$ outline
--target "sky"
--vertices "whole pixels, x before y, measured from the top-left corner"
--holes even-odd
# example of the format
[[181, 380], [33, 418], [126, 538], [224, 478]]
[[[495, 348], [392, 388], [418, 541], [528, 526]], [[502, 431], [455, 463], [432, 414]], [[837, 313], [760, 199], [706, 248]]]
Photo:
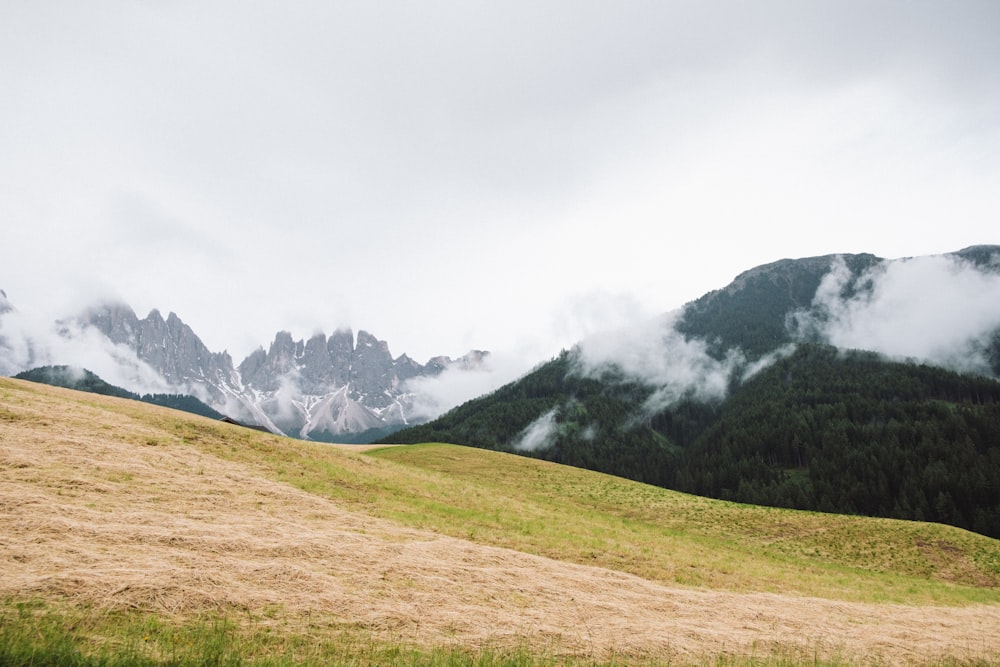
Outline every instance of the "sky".
[[988, 1], [714, 1], [302, 2], [146, 0], [78, 2], [7, 0], [0, 5], [0, 284], [17, 309], [59, 318], [104, 298], [123, 300], [143, 316], [152, 308], [177, 313], [213, 351], [228, 350], [236, 363], [283, 329], [300, 338], [345, 327], [367, 330], [418, 361], [483, 348], [533, 366], [590, 335], [674, 310], [754, 266], [789, 257], [865, 251], [889, 258], [941, 253], [1000, 240], [1000, 5]]

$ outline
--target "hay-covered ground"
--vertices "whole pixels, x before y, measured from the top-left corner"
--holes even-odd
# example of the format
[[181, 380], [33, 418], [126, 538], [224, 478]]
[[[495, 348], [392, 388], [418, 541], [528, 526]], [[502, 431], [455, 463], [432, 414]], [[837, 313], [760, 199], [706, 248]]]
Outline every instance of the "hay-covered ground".
[[1000, 658], [1000, 605], [922, 606], [870, 604], [761, 593], [739, 593], [671, 587], [610, 569], [573, 564], [404, 527], [341, 507], [335, 502], [269, 479], [258, 466], [221, 459], [197, 446], [163, 437], [161, 430], [142, 421], [142, 411], [163, 415], [152, 407], [129, 413], [107, 408], [115, 401], [2, 380], [0, 394], [0, 600], [46, 599], [90, 609], [151, 611], [172, 618], [213, 611], [251, 615], [283, 632], [352, 629], [380, 640], [428, 646], [531, 646], [553, 654], [697, 660], [710, 655], [761, 655], [769, 652], [862, 662], [927, 663], [941, 659], [984, 660]]

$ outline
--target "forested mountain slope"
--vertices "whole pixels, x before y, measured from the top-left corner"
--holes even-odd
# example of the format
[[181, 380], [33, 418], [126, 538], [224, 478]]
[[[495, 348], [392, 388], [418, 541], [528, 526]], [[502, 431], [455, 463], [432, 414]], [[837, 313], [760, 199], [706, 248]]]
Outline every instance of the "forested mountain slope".
[[[870, 255], [785, 260], [743, 273], [731, 285], [689, 304], [677, 318], [665, 320], [660, 328], [597, 345], [586, 341], [512, 384], [459, 407], [435, 421], [394, 434], [393, 442], [443, 441], [525, 454], [711, 497], [796, 508], [939, 521], [1000, 538], [1000, 383], [996, 379], [1000, 329], [988, 328], [956, 347], [959, 369], [976, 368], [980, 373], [960, 372], [929, 363], [830, 345], [829, 341], [872, 325], [857, 318], [891, 290], [892, 264]], [[947, 257], [942, 266], [987, 281], [995, 280], [997, 252], [979, 246]], [[900, 331], [900, 339], [920, 337], [921, 330]], [[595, 356], [595, 348], [618, 352]]]

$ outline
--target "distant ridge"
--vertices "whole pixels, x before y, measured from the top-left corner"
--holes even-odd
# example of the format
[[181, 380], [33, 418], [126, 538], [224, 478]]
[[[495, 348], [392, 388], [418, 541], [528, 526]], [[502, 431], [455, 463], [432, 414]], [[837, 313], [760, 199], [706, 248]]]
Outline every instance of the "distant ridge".
[[215, 419], [225, 419], [234, 423], [238, 423], [215, 410], [192, 396], [176, 394], [147, 394], [141, 395], [107, 383], [97, 375], [86, 369], [62, 365], [40, 367], [17, 374], [15, 378], [92, 393], [130, 399], [183, 411]]
[[85, 307], [78, 315], [60, 320], [48, 338], [19, 333], [16, 325], [11, 331], [26, 338], [7, 340], [3, 320], [19, 315], [4, 295], [0, 295], [0, 372], [9, 375], [58, 362], [74, 366], [89, 365], [95, 354], [103, 358], [102, 376], [110, 373], [129, 390], [191, 395], [218, 412], [244, 423], [298, 438], [334, 442], [367, 442], [424, 420], [434, 404], [417, 381], [438, 378], [447, 373], [477, 372], [487, 363], [488, 352], [474, 350], [456, 359], [440, 354], [422, 365], [404, 354], [393, 358], [387, 342], [363, 330], [339, 329], [328, 336], [319, 332], [307, 340], [295, 340], [287, 330], [278, 332], [267, 350], [260, 346], [237, 366], [227, 352], [212, 352], [178, 315], [171, 311], [165, 319], [157, 308], [141, 319], [128, 304], [112, 301]]
[[79, 319], [80, 324], [100, 330], [111, 342], [133, 350], [138, 358], [163, 376], [172, 387], [190, 387], [192, 393], [203, 394], [206, 402], [242, 421], [261, 425], [274, 432], [306, 439], [339, 442], [381, 437], [420, 419], [412, 413], [416, 395], [407, 389], [407, 381], [422, 376], [436, 376], [448, 368], [475, 369], [487, 355], [476, 350], [457, 360], [436, 356], [425, 367], [404, 354], [393, 359], [386, 342], [365, 331], [338, 330], [329, 336], [318, 332], [307, 341], [293, 339], [289, 331], [278, 332], [267, 351], [259, 347], [236, 367], [227, 353], [212, 353], [177, 315], [171, 312], [165, 321], [156, 309], [142, 320], [127, 305], [111, 303], [88, 309]]

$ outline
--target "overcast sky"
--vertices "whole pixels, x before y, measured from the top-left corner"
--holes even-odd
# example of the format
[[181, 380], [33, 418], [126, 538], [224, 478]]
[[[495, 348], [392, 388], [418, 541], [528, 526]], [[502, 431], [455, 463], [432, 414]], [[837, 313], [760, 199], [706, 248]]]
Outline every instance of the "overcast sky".
[[886, 258], [937, 253], [1000, 240], [1000, 2], [942, 1], [608, 2], [305, 2], [131, 0], [116, 2], [7, 0], [0, 4], [0, 286], [20, 310], [66, 315], [95, 298], [121, 298], [143, 316], [153, 307], [178, 313], [213, 350], [228, 349], [237, 362], [281, 328], [301, 337], [343, 326], [370, 331], [420, 362], [477, 348], [516, 354], [534, 364], [599, 329], [674, 309], [751, 267], [777, 259], [840, 252], [872, 252]]

